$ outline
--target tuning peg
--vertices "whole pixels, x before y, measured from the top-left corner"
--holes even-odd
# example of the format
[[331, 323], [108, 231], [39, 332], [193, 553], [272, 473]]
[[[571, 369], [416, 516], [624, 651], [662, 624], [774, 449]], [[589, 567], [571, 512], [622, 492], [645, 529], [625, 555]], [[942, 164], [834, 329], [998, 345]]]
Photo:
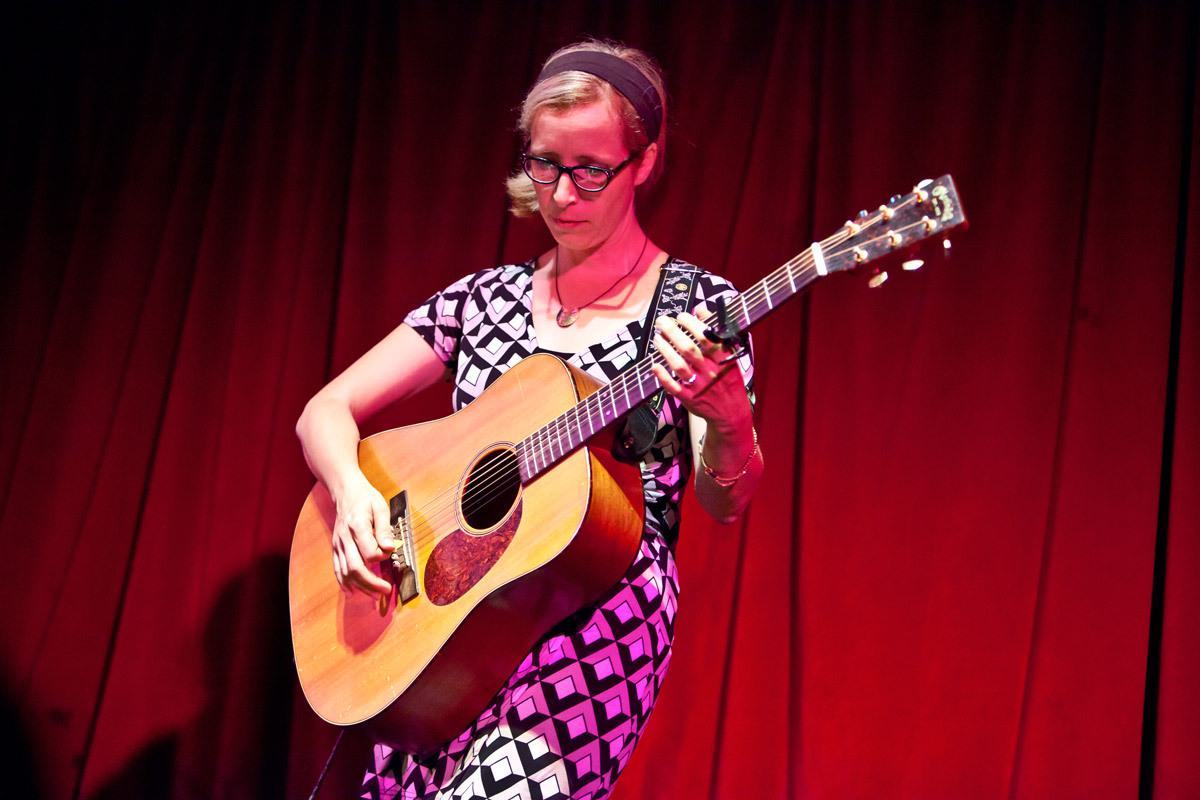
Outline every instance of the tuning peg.
[[868, 281], [869, 288], [877, 288], [885, 283], [888, 278], [888, 272], [876, 268], [872, 273]]
[[904, 271], [914, 271], [919, 269], [923, 266], [924, 262], [922, 259], [911, 259], [903, 262], [901, 266]]

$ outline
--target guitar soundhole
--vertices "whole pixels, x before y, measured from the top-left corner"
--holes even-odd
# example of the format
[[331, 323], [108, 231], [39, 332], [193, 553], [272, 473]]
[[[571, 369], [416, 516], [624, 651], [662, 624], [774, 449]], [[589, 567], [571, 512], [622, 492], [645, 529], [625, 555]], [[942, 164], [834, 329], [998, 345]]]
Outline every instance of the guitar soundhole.
[[505, 518], [516, 502], [520, 487], [520, 476], [517, 455], [513, 449], [503, 448], [486, 453], [474, 466], [467, 477], [463, 492], [461, 506], [464, 523], [471, 529], [483, 531], [493, 528]]

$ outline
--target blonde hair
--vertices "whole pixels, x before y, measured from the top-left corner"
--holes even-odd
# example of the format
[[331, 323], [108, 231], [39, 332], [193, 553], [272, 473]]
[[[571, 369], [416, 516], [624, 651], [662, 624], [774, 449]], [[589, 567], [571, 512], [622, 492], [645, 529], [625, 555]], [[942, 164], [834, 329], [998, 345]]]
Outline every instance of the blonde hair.
[[[631, 153], [642, 151], [651, 144], [642, 121], [632, 104], [606, 81], [592, 74], [573, 70], [549, 76], [532, 87], [522, 103], [517, 128], [528, 146], [532, 125], [538, 114], [546, 110], [561, 111], [602, 100], [617, 112], [622, 122], [624, 144]], [[589, 39], [560, 49], [551, 55], [545, 64], [565, 54], [580, 51], [601, 52], [620, 58], [637, 68], [658, 92], [662, 105], [662, 121], [657, 139], [657, 159], [651, 174], [643, 186], [650, 187], [657, 179], [664, 168], [667, 110], [666, 94], [661, 70], [651, 57], [637, 49], [614, 42]], [[529, 216], [538, 212], [535, 185], [519, 167], [505, 182], [513, 214], [519, 217]]]

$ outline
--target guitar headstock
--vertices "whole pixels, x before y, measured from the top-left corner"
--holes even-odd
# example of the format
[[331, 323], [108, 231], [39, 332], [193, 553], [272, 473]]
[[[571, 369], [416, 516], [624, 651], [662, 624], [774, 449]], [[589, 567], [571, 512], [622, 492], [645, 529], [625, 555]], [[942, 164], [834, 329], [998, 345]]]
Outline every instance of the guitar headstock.
[[847, 221], [838, 232], [817, 245], [813, 245], [812, 253], [820, 274], [856, 269], [869, 264], [875, 265], [869, 283], [873, 288], [882, 284], [887, 278], [887, 273], [878, 268], [878, 262], [891, 257], [902, 257], [904, 270], [915, 270], [924, 263], [914, 251], [920, 245], [941, 240], [944, 253], [950, 249], [949, 232], [957, 228], [965, 228], [967, 221], [951, 176], [945, 175], [935, 180], [926, 179], [917, 184], [909, 194], [896, 196], [873, 212], [862, 211], [855, 220]]

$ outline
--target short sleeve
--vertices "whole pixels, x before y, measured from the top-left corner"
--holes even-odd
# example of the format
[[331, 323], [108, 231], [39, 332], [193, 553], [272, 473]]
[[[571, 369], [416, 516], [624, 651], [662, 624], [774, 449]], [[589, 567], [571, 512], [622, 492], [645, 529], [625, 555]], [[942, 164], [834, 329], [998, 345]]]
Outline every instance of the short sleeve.
[[445, 365], [452, 369], [456, 363], [462, 326], [463, 309], [468, 298], [475, 275], [468, 275], [435, 294], [416, 307], [404, 318], [404, 322], [421, 336]]

